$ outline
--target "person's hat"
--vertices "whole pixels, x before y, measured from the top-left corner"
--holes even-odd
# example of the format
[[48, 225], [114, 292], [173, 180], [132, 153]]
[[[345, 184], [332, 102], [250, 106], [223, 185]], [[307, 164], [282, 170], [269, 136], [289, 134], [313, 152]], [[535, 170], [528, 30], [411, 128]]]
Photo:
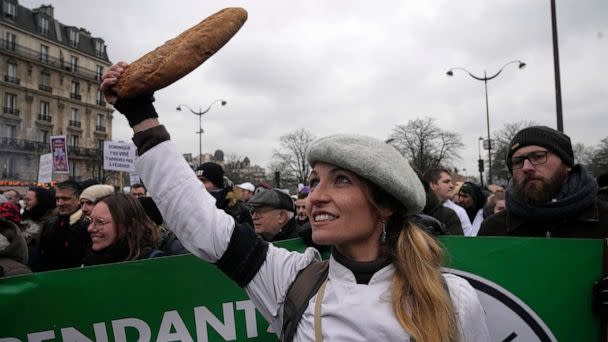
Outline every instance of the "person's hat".
[[543, 147], [560, 157], [560, 158], [567, 166], [574, 166], [574, 156], [570, 138], [565, 134], [549, 127], [543, 126], [532, 126], [521, 130], [514, 136], [509, 145], [509, 149], [506, 160], [507, 165], [510, 171], [512, 171], [511, 159], [515, 151], [525, 146], [536, 145]]
[[110, 185], [102, 184], [93, 185], [88, 187], [82, 192], [80, 196], [80, 200], [85, 199], [90, 201], [96, 203], [102, 198], [110, 195], [114, 193], [114, 187]]
[[458, 193], [462, 193], [466, 194], [472, 198], [475, 204], [476, 209], [477, 208], [481, 208], [485, 204], [483, 192], [482, 192], [481, 188], [473, 183], [469, 182], [464, 182], [461, 186]]
[[268, 189], [255, 194], [247, 203], [247, 205], [253, 207], [259, 207], [266, 206], [271, 207], [277, 209], [283, 209], [288, 210], [294, 212], [294, 206], [293, 201], [289, 195], [284, 192], [277, 189]]
[[213, 162], [207, 162], [202, 164], [196, 169], [196, 173], [197, 177], [206, 179], [213, 183], [217, 188], [224, 188], [224, 171], [221, 165]]
[[255, 189], [254, 185], [253, 184], [249, 182], [245, 182], [236, 186], [244, 190], [247, 190], [253, 193]]
[[312, 167], [317, 162], [323, 162], [346, 169], [370, 181], [395, 198], [404, 206], [407, 214], [419, 213], [423, 209], [426, 200], [424, 189], [419, 179], [405, 158], [392, 146], [378, 139], [366, 136], [347, 134], [339, 134], [321, 138], [313, 142], [309, 148], [307, 158]]

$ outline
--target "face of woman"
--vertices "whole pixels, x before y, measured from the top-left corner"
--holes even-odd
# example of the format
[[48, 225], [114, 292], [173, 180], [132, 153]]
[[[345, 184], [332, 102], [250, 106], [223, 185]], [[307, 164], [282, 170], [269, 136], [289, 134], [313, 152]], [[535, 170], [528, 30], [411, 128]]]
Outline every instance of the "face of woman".
[[36, 194], [34, 191], [28, 191], [25, 197], [26, 209], [31, 209], [38, 204]]
[[311, 190], [307, 199], [306, 206], [312, 228], [312, 239], [319, 244], [335, 244], [341, 252], [352, 258], [358, 259], [353, 253], [357, 254], [370, 248], [378, 250], [381, 231], [379, 215], [376, 208], [372, 205], [367, 192], [366, 186], [356, 174], [329, 164], [318, 162], [314, 166], [310, 179]]
[[100, 251], [116, 243], [117, 239], [117, 230], [110, 213], [108, 206], [103, 201], [96, 204], [91, 213], [91, 222], [88, 227], [88, 232], [90, 233], [92, 240], [92, 251]]

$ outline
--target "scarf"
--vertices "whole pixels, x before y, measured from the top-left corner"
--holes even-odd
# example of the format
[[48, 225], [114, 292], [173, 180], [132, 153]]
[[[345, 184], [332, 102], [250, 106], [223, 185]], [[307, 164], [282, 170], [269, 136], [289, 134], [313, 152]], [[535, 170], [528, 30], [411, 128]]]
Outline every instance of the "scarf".
[[566, 182], [562, 187], [560, 192], [554, 200], [545, 204], [537, 206], [533, 206], [526, 203], [516, 196], [513, 181], [513, 179], [509, 184], [506, 191], [506, 202], [508, 210], [516, 216], [532, 221], [551, 221], [549, 222], [559, 221], [574, 217], [579, 213], [593, 204], [596, 199], [598, 188], [597, 182], [582, 165], [579, 164], [574, 166]]
[[368, 284], [374, 274], [381, 269], [391, 264], [391, 260], [389, 258], [381, 257], [375, 261], [365, 262], [358, 262], [348, 258], [339, 252], [336, 248], [332, 248], [331, 253], [335, 260], [352, 271], [355, 277], [357, 284]]
[[85, 266], [98, 265], [112, 263], [121, 262], [126, 260], [129, 254], [129, 248], [128, 244], [126, 240], [122, 241], [119, 241], [112, 245], [100, 251], [94, 251], [90, 249], [87, 251], [83, 260], [83, 265]]

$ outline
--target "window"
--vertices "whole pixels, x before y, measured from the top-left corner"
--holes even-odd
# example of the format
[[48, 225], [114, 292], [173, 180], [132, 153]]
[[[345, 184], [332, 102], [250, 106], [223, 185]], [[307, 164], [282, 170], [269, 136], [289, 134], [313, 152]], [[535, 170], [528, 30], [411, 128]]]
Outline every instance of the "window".
[[44, 70], [40, 72], [40, 74], [39, 89], [44, 91], [51, 92], [52, 92], [51, 82], [50, 77], [51, 79], [51, 76], [49, 72], [45, 70]]
[[49, 131], [47, 130], [41, 130], [40, 133], [40, 142], [45, 143], [49, 143]]
[[49, 22], [48, 18], [44, 17], [45, 16], [40, 16], [38, 21], [39, 29], [40, 33], [45, 36], [48, 35], [49, 29]]
[[101, 80], [101, 77], [103, 73], [103, 66], [97, 65], [96, 68], [96, 78], [97, 80]]
[[78, 147], [79, 145], [79, 136], [77, 135], [69, 135], [68, 138], [68, 145], [71, 147]]
[[96, 125], [98, 127], [103, 127], [105, 126], [104, 121], [104, 115], [103, 113], [99, 113], [97, 114]]
[[96, 104], [100, 106], [104, 106], [106, 105], [102, 91], [99, 89], [97, 89], [96, 96]]
[[97, 149], [101, 151], [103, 151], [104, 147], [104, 140], [102, 139], [98, 139], [97, 142]]
[[79, 100], [81, 99], [80, 90], [80, 85], [78, 81], [74, 81], [74, 79], [71, 84], [71, 90], [70, 97], [73, 99]]
[[16, 35], [13, 33], [9, 32], [5, 32], [5, 40], [4, 45], [5, 43], [5, 49], [12, 51], [15, 51], [16, 41]]
[[49, 109], [50, 105], [49, 102], [45, 101], [40, 101], [39, 112], [42, 121], [49, 117]]
[[17, 135], [17, 126], [13, 125], [6, 125], [5, 132], [5, 137], [12, 139], [16, 139]]
[[78, 70], [78, 57], [74, 56], [70, 56], [70, 68], [72, 72], [77, 72]]
[[5, 81], [15, 83], [19, 83], [17, 80], [17, 66], [14, 62], [10, 61], [6, 63], [6, 74]]
[[79, 41], [79, 35], [77, 30], [72, 28], [70, 29], [69, 30], [69, 41], [71, 45], [76, 46], [78, 45]]
[[80, 116], [79, 109], [77, 108], [71, 108], [70, 115], [70, 121], [73, 122], [80, 122]]
[[4, 102], [4, 111], [2, 112], [9, 114], [18, 115], [19, 113], [18, 109], [16, 109], [17, 96], [14, 94], [9, 93], [5, 93]]
[[15, 18], [16, 16], [16, 4], [5, 0], [3, 3], [3, 6], [4, 16], [8, 18]]
[[104, 52], [104, 45], [102, 41], [100, 40], [96, 40], [95, 43], [95, 52], [97, 56], [102, 56]]
[[49, 47], [41, 44], [40, 53], [40, 60], [45, 63], [48, 63], [49, 61]]

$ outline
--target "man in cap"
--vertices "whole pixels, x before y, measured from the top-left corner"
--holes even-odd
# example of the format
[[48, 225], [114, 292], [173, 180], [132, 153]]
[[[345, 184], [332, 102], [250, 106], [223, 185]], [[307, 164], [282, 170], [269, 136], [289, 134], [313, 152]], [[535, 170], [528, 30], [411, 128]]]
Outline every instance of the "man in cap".
[[598, 185], [595, 180], [582, 165], [574, 165], [574, 157], [570, 138], [565, 134], [545, 126], [532, 126], [519, 131], [510, 142], [506, 163], [513, 177], [506, 191], [506, 210], [490, 217], [482, 224], [479, 235], [499, 235], [582, 238], [608, 238], [608, 204], [597, 200]]
[[81, 193], [80, 198], [81, 209], [85, 217], [89, 217], [93, 208], [97, 202], [105, 197], [110, 195], [114, 193], [114, 187], [110, 185], [102, 184], [96, 184], [88, 187]]
[[[574, 165], [574, 156], [569, 136], [546, 126], [532, 126], [519, 131], [510, 142], [506, 163], [513, 177], [506, 190], [506, 210], [489, 217], [482, 225], [478, 235], [575, 238], [584, 238], [603, 239], [608, 238], [608, 203], [597, 200], [598, 185], [595, 180], [581, 164]], [[604, 277], [595, 287], [593, 303], [595, 312], [604, 319], [608, 319], [608, 277]]]
[[247, 202], [248, 202], [253, 195], [255, 188], [253, 184], [249, 182], [245, 182], [236, 186], [241, 189], [242, 195], [242, 201], [246, 203]]
[[259, 192], [251, 198], [247, 205], [252, 208], [251, 210], [255, 232], [261, 236], [265, 241], [276, 241], [294, 238], [298, 237], [298, 227], [295, 218], [293, 201], [289, 195], [277, 189], [269, 189], [264, 191]]
[[486, 199], [481, 188], [475, 184], [470, 182], [464, 182], [461, 186], [455, 198], [457, 204], [464, 208], [471, 222], [472, 228], [470, 236], [476, 236], [483, 221], [483, 210]]
[[195, 173], [206, 189], [216, 200], [216, 207], [223, 210], [234, 218], [239, 223], [246, 223], [253, 227], [253, 222], [249, 211], [245, 205], [241, 202], [240, 198], [234, 190], [232, 184], [225, 181], [224, 171], [221, 165], [213, 162], [207, 162], [200, 165], [197, 169]]

